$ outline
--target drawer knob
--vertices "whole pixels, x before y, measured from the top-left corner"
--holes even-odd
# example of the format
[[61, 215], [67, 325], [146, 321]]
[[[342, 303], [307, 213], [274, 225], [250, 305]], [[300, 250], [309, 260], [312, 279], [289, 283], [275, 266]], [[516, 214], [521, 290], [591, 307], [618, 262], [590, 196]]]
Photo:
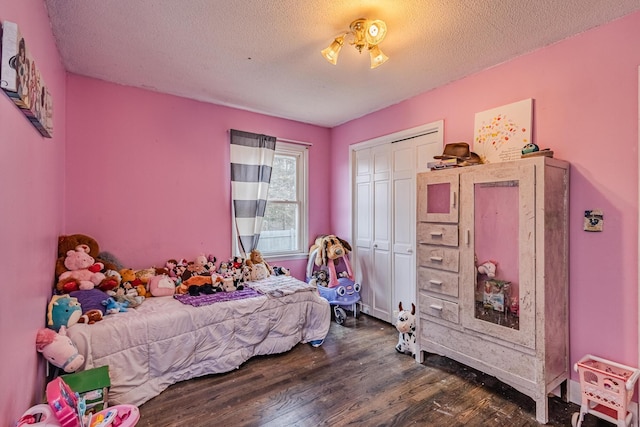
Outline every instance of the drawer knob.
[[438, 305], [432, 304], [431, 303], [430, 308], [431, 308], [435, 310], [442, 311], [443, 309], [443, 307]]
[[434, 256], [430, 257], [430, 260], [434, 262], [442, 262], [443, 260], [443, 258], [441, 257]]
[[442, 237], [443, 235], [443, 233], [441, 232], [434, 231], [430, 232], [430, 234], [432, 237]]
[[431, 279], [430, 281], [429, 279], [429, 283], [433, 285], [441, 286], [443, 283], [442, 281], [436, 280]]

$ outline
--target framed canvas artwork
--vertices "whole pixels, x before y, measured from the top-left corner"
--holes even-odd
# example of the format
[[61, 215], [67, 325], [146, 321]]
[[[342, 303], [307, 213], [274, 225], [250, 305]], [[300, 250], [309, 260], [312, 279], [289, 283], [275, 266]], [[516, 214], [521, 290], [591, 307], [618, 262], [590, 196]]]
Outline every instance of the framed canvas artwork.
[[520, 159], [522, 147], [531, 142], [533, 99], [527, 99], [475, 114], [473, 151], [481, 157], [483, 163], [493, 163]]
[[2, 37], [0, 61], [0, 87], [23, 113], [36, 129], [44, 136], [50, 138], [53, 133], [53, 105], [51, 96], [37, 66], [36, 62], [31, 56], [26, 41], [20, 32], [16, 23], [4, 21], [2, 27]]

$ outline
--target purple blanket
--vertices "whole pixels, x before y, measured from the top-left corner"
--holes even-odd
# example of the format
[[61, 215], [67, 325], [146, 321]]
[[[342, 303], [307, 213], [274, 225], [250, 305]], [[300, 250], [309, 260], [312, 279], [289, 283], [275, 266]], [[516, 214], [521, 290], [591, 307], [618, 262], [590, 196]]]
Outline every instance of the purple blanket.
[[196, 307], [213, 304], [213, 303], [251, 298], [263, 295], [251, 288], [244, 288], [246, 289], [229, 292], [220, 292], [213, 294], [204, 294], [197, 296], [192, 296], [188, 294], [174, 295], [174, 298], [182, 303]]

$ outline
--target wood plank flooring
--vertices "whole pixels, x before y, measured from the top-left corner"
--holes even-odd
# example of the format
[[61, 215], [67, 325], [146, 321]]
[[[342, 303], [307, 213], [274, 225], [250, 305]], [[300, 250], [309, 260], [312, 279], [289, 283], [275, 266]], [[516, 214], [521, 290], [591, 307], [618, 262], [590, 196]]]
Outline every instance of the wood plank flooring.
[[[322, 347], [314, 348], [307, 344], [299, 344], [287, 353], [253, 358], [233, 372], [203, 377], [176, 384], [140, 407], [141, 419], [137, 426], [187, 426], [191, 427], [228, 426], [407, 426], [539, 426], [535, 419], [535, 404], [530, 398], [484, 374], [437, 355], [428, 355], [424, 364], [418, 364], [410, 356], [397, 353], [394, 349], [398, 335], [393, 325], [360, 314], [357, 320], [350, 316], [342, 327], [334, 322]], [[579, 410], [578, 406], [554, 397], [550, 400], [550, 426], [571, 426], [571, 414]], [[582, 426], [587, 427], [610, 425], [588, 414]]]

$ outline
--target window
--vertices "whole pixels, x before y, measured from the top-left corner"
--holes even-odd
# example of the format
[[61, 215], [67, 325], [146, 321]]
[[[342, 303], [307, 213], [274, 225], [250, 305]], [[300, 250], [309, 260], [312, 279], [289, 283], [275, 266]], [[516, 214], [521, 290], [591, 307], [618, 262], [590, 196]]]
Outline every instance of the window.
[[263, 255], [273, 257], [285, 258], [289, 255], [293, 256], [303, 254], [306, 258], [308, 237], [307, 226], [307, 189], [308, 147], [301, 145], [277, 141], [274, 157], [265, 214], [258, 246]]

